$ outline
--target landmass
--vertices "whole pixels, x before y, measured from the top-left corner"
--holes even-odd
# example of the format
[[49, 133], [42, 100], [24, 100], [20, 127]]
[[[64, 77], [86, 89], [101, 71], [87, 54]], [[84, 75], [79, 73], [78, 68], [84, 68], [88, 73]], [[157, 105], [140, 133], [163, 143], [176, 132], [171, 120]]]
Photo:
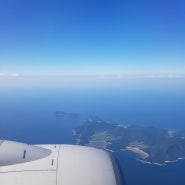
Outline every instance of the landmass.
[[122, 151], [130, 151], [136, 153], [137, 155], [136, 159], [140, 161], [145, 163], [150, 164], [164, 165], [170, 162], [175, 162], [181, 159], [185, 159], [185, 131], [180, 131], [166, 130], [161, 128], [137, 126], [126, 126], [119, 124], [115, 122], [111, 123], [106, 122], [99, 118], [95, 116], [90, 116], [82, 125], [74, 129], [73, 131], [77, 141], [77, 144], [86, 145], [99, 148], [113, 152]]
[[60, 118], [66, 118], [75, 119], [79, 117], [79, 114], [75, 113], [73, 113], [62, 111], [55, 111], [54, 114], [55, 117]]

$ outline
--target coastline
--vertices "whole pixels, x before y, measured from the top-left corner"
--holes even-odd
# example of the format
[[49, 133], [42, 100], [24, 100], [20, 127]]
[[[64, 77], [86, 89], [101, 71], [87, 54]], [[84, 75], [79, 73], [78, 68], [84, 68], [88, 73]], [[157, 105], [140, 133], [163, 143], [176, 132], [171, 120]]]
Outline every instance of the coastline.
[[[76, 145], [79, 145], [80, 141], [81, 141], [80, 138], [76, 138]], [[74, 136], [77, 136], [75, 129], [72, 130]]]
[[185, 160], [185, 158], [179, 158], [175, 160], [169, 161], [167, 161], [167, 160], [162, 163], [152, 162], [148, 162], [150, 161], [142, 160], [148, 158], [149, 156], [149, 154], [138, 148], [134, 147], [127, 146], [126, 149], [121, 150], [123, 151], [127, 151], [125, 150], [130, 151], [131, 151], [137, 154], [139, 154], [143, 159], [137, 159], [137, 161], [141, 162], [145, 164], [154, 165], [162, 166], [166, 165], [170, 163], [175, 163], [181, 160]]
[[144, 158], [144, 159], [149, 157], [149, 154], [142, 150], [136, 147], [127, 146], [125, 150], [128, 150], [138, 154], [143, 158]]

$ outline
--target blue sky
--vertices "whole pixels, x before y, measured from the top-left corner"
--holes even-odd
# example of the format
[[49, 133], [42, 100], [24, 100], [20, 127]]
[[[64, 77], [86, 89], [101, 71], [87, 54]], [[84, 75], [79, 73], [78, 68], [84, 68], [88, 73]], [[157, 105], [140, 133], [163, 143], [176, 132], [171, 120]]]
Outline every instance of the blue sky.
[[174, 77], [185, 74], [185, 0], [25, 0], [0, 0], [0, 76], [36, 75], [117, 75], [116, 77], [127, 75], [138, 76], [136, 75], [158, 77], [164, 75]]

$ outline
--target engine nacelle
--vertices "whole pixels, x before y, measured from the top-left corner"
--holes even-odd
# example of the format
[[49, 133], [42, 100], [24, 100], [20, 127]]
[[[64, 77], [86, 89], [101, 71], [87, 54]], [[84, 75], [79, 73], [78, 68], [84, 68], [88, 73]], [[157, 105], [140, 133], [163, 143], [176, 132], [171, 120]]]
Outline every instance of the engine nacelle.
[[0, 185], [57, 185], [123, 185], [123, 183], [119, 169], [114, 159], [106, 152], [102, 150], [83, 146], [71, 145], [29, 145], [21, 143], [1, 140], [0, 143]]

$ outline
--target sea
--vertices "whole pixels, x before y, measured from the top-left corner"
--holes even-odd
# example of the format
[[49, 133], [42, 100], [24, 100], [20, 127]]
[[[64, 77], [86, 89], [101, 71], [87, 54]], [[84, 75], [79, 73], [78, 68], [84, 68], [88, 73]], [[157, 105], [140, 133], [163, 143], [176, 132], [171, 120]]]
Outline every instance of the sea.
[[[72, 130], [82, 124], [86, 118], [91, 115], [99, 117], [108, 122], [115, 121], [124, 125], [132, 125], [153, 126], [173, 130], [185, 130], [185, 92], [184, 88], [175, 89], [171, 88], [162, 89], [148, 88], [129, 89], [108, 87], [104, 88], [38, 88], [22, 88], [10, 89], [0, 89], [0, 139], [10, 140], [32, 144], [77, 144], [74, 136]], [[142, 163], [135, 160], [135, 154], [128, 152], [117, 152], [113, 154], [118, 160], [122, 170], [126, 185], [185, 185], [185, 160], [168, 164], [164, 166], [151, 165]], [[56, 117], [55, 111], [63, 111], [69, 113], [76, 113], [80, 116], [76, 119]]]

